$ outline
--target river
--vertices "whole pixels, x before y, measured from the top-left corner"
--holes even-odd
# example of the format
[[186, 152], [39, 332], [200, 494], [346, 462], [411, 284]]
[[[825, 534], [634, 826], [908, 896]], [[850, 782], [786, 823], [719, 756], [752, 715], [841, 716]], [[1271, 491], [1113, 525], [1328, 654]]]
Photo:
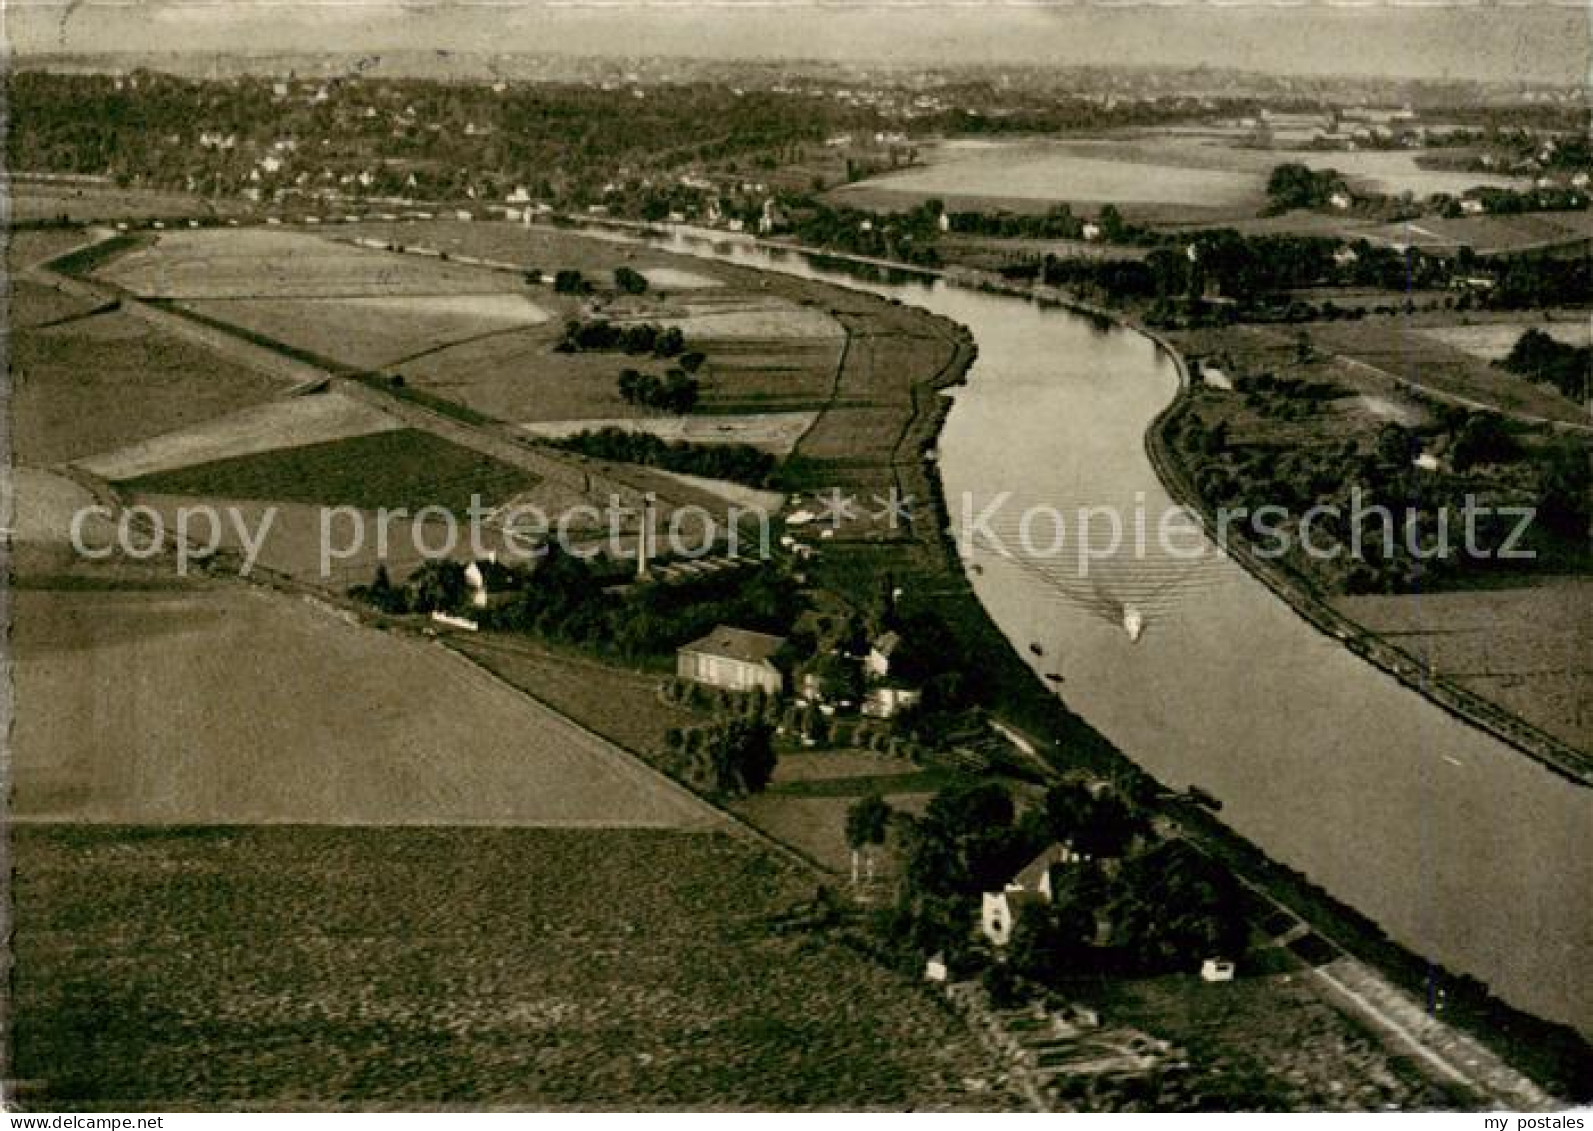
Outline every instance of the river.
[[[1060, 308], [909, 277], [877, 284], [754, 244], [677, 234], [650, 242], [661, 248], [860, 287], [925, 308], [970, 327], [981, 351], [940, 438], [940, 467], [951, 513], [976, 516], [1011, 492], [963, 554], [979, 598], [1017, 650], [1041, 675], [1058, 676], [1066, 703], [1169, 787], [1198, 785], [1221, 800], [1223, 820], [1266, 852], [1373, 919], [1405, 947], [1482, 980], [1511, 1004], [1593, 1033], [1593, 794], [1500, 741], [1458, 720], [1312, 628], [1238, 565], [1211, 552], [1189, 561], [1187, 535], [1159, 549], [1156, 522], [1172, 505], [1144, 453], [1144, 431], [1179, 387], [1175, 362], [1145, 336]], [[1113, 508], [1124, 518], [1123, 546], [1112, 554], [1107, 520], [1094, 518], [1090, 546], [1102, 559], [1079, 565], [1074, 517], [1092, 505]], [[1062, 549], [1053, 554], [1056, 514], [1065, 521]], [[1135, 539], [1134, 515], [1145, 513], [1147, 538]]]

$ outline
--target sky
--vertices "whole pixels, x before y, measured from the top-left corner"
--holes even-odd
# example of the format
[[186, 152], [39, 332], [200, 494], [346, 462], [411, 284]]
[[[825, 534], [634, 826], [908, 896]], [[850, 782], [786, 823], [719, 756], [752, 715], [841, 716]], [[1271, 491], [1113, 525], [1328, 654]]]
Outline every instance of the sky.
[[1592, 21], [1588, 0], [912, 0], [2, 0], [7, 40], [19, 57], [46, 51], [183, 50], [211, 53], [235, 50], [378, 52], [403, 48], [641, 56], [674, 55], [716, 58], [818, 58], [860, 61], [1209, 65], [1280, 73], [1589, 82]]

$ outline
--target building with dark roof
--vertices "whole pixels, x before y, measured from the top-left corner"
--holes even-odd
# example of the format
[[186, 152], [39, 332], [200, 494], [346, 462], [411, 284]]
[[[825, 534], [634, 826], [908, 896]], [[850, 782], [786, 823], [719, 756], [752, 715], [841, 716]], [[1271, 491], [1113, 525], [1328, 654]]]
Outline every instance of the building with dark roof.
[[771, 694], [780, 694], [785, 688], [785, 675], [773, 660], [786, 641], [783, 637], [720, 625], [707, 635], [680, 648], [677, 653], [677, 673], [680, 678], [716, 687], [745, 692], [761, 688]]

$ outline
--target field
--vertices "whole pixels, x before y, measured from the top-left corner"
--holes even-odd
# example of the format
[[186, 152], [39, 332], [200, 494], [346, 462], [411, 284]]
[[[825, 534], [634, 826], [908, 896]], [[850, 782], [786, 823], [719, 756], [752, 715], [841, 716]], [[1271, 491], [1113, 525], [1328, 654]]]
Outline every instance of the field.
[[[951, 780], [945, 773], [923, 770], [903, 759], [847, 749], [782, 753], [771, 786], [761, 794], [735, 802], [733, 811], [771, 836], [794, 847], [814, 861], [838, 874], [850, 875], [850, 851], [845, 838], [846, 812], [859, 798], [876, 791], [898, 812], [920, 814], [936, 792]], [[882, 878], [894, 872], [893, 856], [888, 852], [876, 864], [876, 876]]]
[[1339, 598], [1333, 603], [1341, 612], [1413, 656], [1443, 678], [1496, 703], [1580, 750], [1593, 750], [1593, 668], [1588, 663], [1587, 642], [1593, 630], [1593, 580], [1564, 577], [1533, 587], [1395, 596], [1363, 596]]
[[1593, 222], [1586, 211], [1530, 214], [1465, 216], [1453, 218], [1427, 217], [1363, 230], [1360, 234], [1374, 242], [1412, 247], [1439, 254], [1467, 246], [1480, 255], [1524, 252], [1578, 244], [1593, 236]]
[[397, 829], [151, 829], [23, 827], [14, 831], [13, 1071], [25, 1107], [68, 1109], [503, 1106], [543, 1108], [1011, 1108], [972, 1036], [923, 991], [823, 937], [772, 929], [811, 883], [770, 857], [722, 835], [653, 831]]
[[1092, 141], [1053, 141], [1038, 139], [1001, 143], [946, 142], [929, 150], [926, 166], [881, 177], [834, 191], [832, 198], [866, 208], [871, 205], [870, 190], [889, 192], [907, 198], [942, 197], [954, 209], [967, 198], [1088, 204], [1163, 205], [1243, 211], [1257, 209], [1261, 200], [1257, 179], [1242, 169], [1183, 164], [1141, 151], [1139, 147]]
[[181, 300], [375, 298], [514, 293], [525, 287], [519, 278], [500, 272], [367, 248], [294, 231], [244, 228], [169, 232], [160, 236], [152, 246], [130, 252], [100, 270], [99, 275], [140, 296]]
[[11, 338], [12, 398], [14, 449], [16, 461], [44, 466], [119, 448], [263, 402], [281, 392], [281, 382], [226, 360], [198, 346], [166, 335], [124, 312], [105, 313], [47, 329], [26, 330], [28, 295], [21, 293], [12, 309], [17, 329]]
[[[1587, 411], [1546, 386], [1535, 384], [1503, 370], [1443, 339], [1449, 329], [1468, 330], [1454, 323], [1452, 311], [1393, 318], [1370, 317], [1354, 322], [1319, 322], [1296, 327], [1239, 326], [1217, 331], [1187, 331], [1174, 335], [1180, 346], [1197, 356], [1227, 355], [1238, 372], [1268, 372], [1313, 380], [1327, 380], [1374, 398], [1409, 404], [1412, 385], [1431, 392], [1440, 398], [1558, 421], [1588, 424]], [[1308, 333], [1315, 351], [1312, 360], [1302, 365], [1297, 361], [1297, 334]]]
[[397, 429], [400, 423], [382, 412], [337, 392], [274, 400], [185, 429], [177, 429], [132, 446], [77, 461], [85, 469], [108, 480], [130, 479], [186, 466], [266, 452], [285, 447], [325, 442]]
[[655, 290], [695, 290], [722, 284], [731, 276], [717, 265], [700, 264], [671, 255], [599, 238], [579, 238], [549, 226], [526, 227], [511, 223], [436, 221], [364, 222], [339, 229], [355, 237], [448, 253], [456, 260], [462, 257], [539, 269], [548, 280], [560, 269], [576, 269], [599, 281], [607, 281], [615, 267], [624, 263], [648, 277]]
[[534, 487], [537, 480], [532, 474], [426, 432], [400, 429], [260, 452], [159, 471], [123, 480], [121, 485], [136, 492], [295, 502], [369, 509], [403, 507], [414, 510], [433, 504], [464, 516], [476, 495], [489, 507]]
[[13, 603], [17, 717], [12, 739], [12, 815], [15, 820], [185, 824], [221, 823], [692, 826], [715, 824], [715, 814], [627, 758], [431, 644], [355, 627], [302, 601], [227, 586], [186, 591], [21, 589]]
[[1587, 348], [1593, 335], [1585, 318], [1574, 322], [1532, 322], [1510, 321], [1471, 325], [1431, 327], [1421, 330], [1424, 335], [1487, 362], [1496, 362], [1505, 358], [1527, 330], [1538, 329], [1564, 344]]
[[179, 193], [119, 187], [109, 182], [82, 178], [42, 180], [19, 174], [9, 185], [11, 222], [54, 221], [64, 216], [73, 222], [114, 221], [146, 218], [150, 219], [207, 218], [233, 211], [226, 203], [215, 205], [198, 197]]
[[522, 637], [497, 633], [453, 637], [450, 645], [508, 683], [514, 685], [629, 750], [654, 760], [666, 751], [665, 736], [669, 727], [686, 727], [704, 722], [706, 716], [664, 701], [658, 692], [665, 673], [650, 674], [598, 662], [587, 656]]
[[1431, 326], [1417, 325], [1402, 319], [1369, 319], [1357, 322], [1317, 323], [1308, 330], [1316, 348], [1341, 356], [1350, 366], [1370, 366], [1444, 396], [1495, 407], [1505, 412], [1586, 425], [1589, 421], [1587, 410], [1549, 388], [1504, 371], [1434, 336]]
[[458, 342], [512, 331], [548, 321], [549, 312], [526, 295], [509, 293], [445, 294], [427, 295], [405, 294], [383, 297], [292, 299], [231, 299], [189, 302], [185, 305], [200, 314], [309, 351], [320, 356], [371, 369], [395, 365], [412, 356]]
[[[490, 222], [347, 225], [340, 240], [296, 231], [248, 229], [169, 233], [102, 268], [101, 274], [136, 293], [178, 300], [194, 313], [344, 364], [400, 372], [410, 388], [500, 420], [531, 424], [562, 420], [657, 419], [620, 399], [614, 382], [625, 365], [662, 374], [668, 362], [613, 353], [563, 353], [555, 350], [566, 318], [601, 316], [618, 322], [641, 320], [682, 328], [691, 348], [705, 352], [701, 409], [713, 413], [810, 411], [829, 397], [845, 336], [842, 327], [810, 298], [813, 288], [768, 281], [744, 271], [687, 269], [678, 257], [637, 250], [610, 240]], [[538, 285], [530, 295], [521, 270], [489, 268], [486, 264], [527, 269], [543, 264], [544, 284], [554, 270], [573, 266], [601, 284], [621, 264], [653, 273], [659, 286], [644, 296], [580, 300]], [[409, 248], [411, 255], [352, 244], [351, 238]]]
[[1266, 176], [1275, 165], [1292, 162], [1339, 170], [1359, 190], [1391, 194], [1410, 191], [1420, 198], [1438, 192], [1455, 194], [1477, 185], [1508, 186], [1521, 183], [1497, 176], [1420, 168], [1415, 151], [1377, 152], [1334, 152], [1246, 149], [1235, 146], [1233, 138], [1185, 131], [1129, 131], [1102, 138], [1028, 138], [1008, 140], [963, 139], [943, 142], [928, 149], [922, 166], [832, 190], [833, 200], [862, 208], [901, 209], [933, 196], [946, 200], [953, 209], [1005, 207], [1021, 212], [1058, 202], [1089, 206], [1114, 203], [1131, 216], [1149, 220], [1184, 221], [1254, 215], [1263, 205]]

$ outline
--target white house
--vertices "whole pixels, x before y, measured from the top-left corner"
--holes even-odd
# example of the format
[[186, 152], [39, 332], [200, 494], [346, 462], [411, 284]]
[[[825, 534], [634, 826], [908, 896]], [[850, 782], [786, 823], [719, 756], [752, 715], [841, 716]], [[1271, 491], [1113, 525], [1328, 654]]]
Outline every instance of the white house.
[[862, 714], [876, 718], [891, 718], [904, 710], [917, 705], [922, 699], [922, 693], [920, 689], [896, 686], [881, 686], [870, 689], [867, 693], [862, 709]]
[[1203, 961], [1200, 973], [1202, 980], [1211, 983], [1232, 982], [1235, 976], [1235, 964], [1231, 961], [1213, 957]]
[[1046, 902], [1045, 898], [1036, 892], [1026, 891], [1020, 887], [1008, 885], [1002, 892], [983, 892], [981, 912], [981, 931], [992, 944], [998, 947], [1005, 947], [1010, 940], [1012, 931], [1024, 906], [1029, 904]]
[[463, 578], [468, 591], [470, 606], [475, 609], [485, 609], [501, 603], [509, 598], [517, 588], [519, 580], [509, 568], [498, 563], [493, 555], [487, 558], [470, 562], [464, 569]]
[[982, 895], [980, 930], [993, 945], [1003, 948], [1010, 939], [1011, 932], [1023, 907], [1032, 903], [1049, 903], [1053, 895], [1052, 872], [1055, 866], [1079, 863], [1083, 858], [1068, 845], [1053, 844], [1037, 856], [998, 892], [987, 892]]
[[901, 639], [898, 633], [886, 632], [873, 642], [864, 663], [866, 674], [876, 678], [886, 678], [890, 673], [891, 658], [900, 650]]
[[720, 625], [705, 637], [681, 647], [677, 653], [677, 673], [680, 678], [735, 691], [751, 691], [761, 688], [772, 695], [784, 691], [785, 676], [773, 659], [785, 642], [782, 637]]
[[1474, 198], [1467, 198], [1460, 201], [1460, 208], [1463, 213], [1469, 215], [1477, 215], [1485, 213], [1486, 207], [1482, 200]]
[[1234, 385], [1230, 377], [1221, 369], [1214, 366], [1202, 365], [1200, 372], [1203, 383], [1209, 387], [1225, 391], [1233, 391]]

